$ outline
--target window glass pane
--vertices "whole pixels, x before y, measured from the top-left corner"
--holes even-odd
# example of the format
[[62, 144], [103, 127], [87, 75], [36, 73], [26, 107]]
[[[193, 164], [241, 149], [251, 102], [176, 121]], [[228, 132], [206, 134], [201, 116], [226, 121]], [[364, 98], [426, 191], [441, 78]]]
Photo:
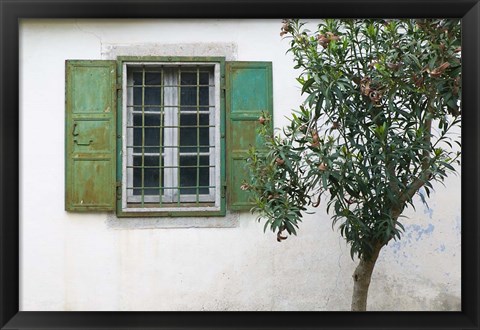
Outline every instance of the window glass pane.
[[145, 75], [145, 85], [161, 85], [161, 72], [146, 72]]
[[[140, 128], [135, 128], [133, 129], [134, 133], [133, 140], [133, 147], [142, 146], [142, 129]], [[134, 148], [134, 152], [137, 153], [141, 153], [143, 149], [139, 148]]]
[[[156, 153], [163, 152], [163, 148], [160, 149], [160, 143], [161, 141], [163, 146], [164, 139], [164, 129], [158, 126], [161, 124], [160, 119], [161, 117], [159, 113], [151, 114], [145, 113], [144, 115], [145, 137], [144, 146], [153, 146], [145, 148], [144, 152], [149, 153]], [[133, 122], [134, 126], [141, 126], [134, 128], [134, 137], [133, 146], [142, 146], [142, 114], [135, 113], [133, 116]], [[142, 148], [134, 148], [134, 153], [142, 153]], [[162, 116], [162, 124], [163, 126], [164, 116]], [[148, 126], [157, 126], [150, 128]], [[160, 133], [162, 134], [160, 142]]]
[[209, 73], [207, 72], [200, 72], [200, 77], [199, 79], [200, 85], [208, 85], [209, 83]]
[[[181, 87], [181, 98], [180, 103], [183, 107], [182, 106], [182, 110], [186, 110], [197, 111], [197, 105], [209, 105], [209, 86], [205, 86], [203, 87]], [[197, 72], [181, 72], [181, 85], [208, 85], [209, 83], [209, 72], [199, 72], [199, 80], [197, 83]], [[200, 107], [198, 111], [208, 111], [208, 108], [204, 107]], [[198, 101], [197, 98], [197, 92], [198, 94]], [[185, 107], [187, 106], [193, 106], [191, 107]]]
[[[180, 105], [185, 106], [189, 105], [194, 107], [197, 103], [197, 88], [195, 87], [181, 87]], [[191, 110], [195, 110], [197, 108], [193, 107], [187, 109]]]
[[[197, 146], [197, 127], [181, 127], [184, 126], [196, 126], [196, 115], [192, 114], [182, 114], [180, 118], [180, 146]], [[196, 148], [182, 148], [181, 151], [187, 152], [192, 152], [196, 151]]]
[[199, 87], [199, 105], [209, 105], [209, 87]]
[[141, 71], [136, 71], [138, 72], [133, 72], [133, 80], [134, 85], [142, 85], [142, 77], [143, 75]]
[[142, 87], [134, 87], [133, 90], [133, 105], [142, 105]]
[[[145, 95], [144, 104], [147, 105], [155, 105], [160, 106], [161, 104], [161, 88], [157, 87], [145, 87]], [[146, 108], [145, 111], [153, 110], [152, 109], [152, 108]], [[156, 109], [155, 107], [156, 111], [158, 111], [157, 107]]]
[[[180, 156], [180, 187], [197, 187], [197, 177], [199, 180], [199, 186], [204, 186], [204, 188], [198, 188], [199, 194], [207, 194], [210, 192], [208, 188], [210, 180], [209, 176], [210, 172], [208, 165], [209, 165], [209, 156], [201, 156], [197, 159], [198, 156]], [[180, 194], [189, 195], [193, 195], [197, 193], [197, 188], [180, 188]], [[197, 168], [198, 165], [205, 166]], [[197, 160], [200, 162], [197, 165]]]
[[[209, 124], [209, 115], [207, 114], [199, 114], [199, 125], [205, 127], [200, 127], [199, 130], [199, 146], [208, 146], [210, 142], [210, 128], [206, 126], [210, 125]], [[207, 152], [210, 150], [207, 148], [200, 148], [199, 152]]]
[[144, 145], [147, 146], [155, 146], [157, 147], [145, 148], [145, 152], [149, 153], [154, 152], [158, 152], [159, 150], [158, 145], [159, 147], [160, 135], [160, 130], [157, 128], [145, 128], [145, 138]]
[[197, 85], [197, 76], [196, 72], [181, 72], [181, 85]]
[[[144, 122], [145, 126], [160, 126], [160, 114], [158, 113], [150, 114], [152, 113], [145, 113], [144, 116]], [[134, 115], [133, 113], [134, 122], [134, 126], [142, 126], [142, 114], [140, 113], [135, 113]]]
[[[159, 156], [144, 156], [144, 164], [143, 175], [144, 183], [143, 187], [159, 187], [164, 185], [164, 180], [163, 169], [159, 168]], [[133, 173], [133, 186], [137, 188], [142, 186], [142, 156], [134, 156], [134, 166], [140, 166], [140, 168], [134, 168]], [[159, 195], [160, 189], [144, 189], [144, 195]], [[141, 195], [142, 189], [133, 189], [133, 195]], [[163, 195], [163, 189], [162, 192]]]
[[[180, 127], [180, 152], [197, 152], [196, 146], [205, 146], [200, 148], [199, 152], [208, 152], [210, 128], [206, 127]], [[199, 126], [197, 125], [205, 126], [209, 125], [209, 114], [199, 114], [197, 117], [197, 114], [181, 114], [180, 123], [181, 126]], [[197, 138], [197, 130], [200, 138], [199, 144]], [[197, 118], [199, 118], [199, 123], [197, 123]]]

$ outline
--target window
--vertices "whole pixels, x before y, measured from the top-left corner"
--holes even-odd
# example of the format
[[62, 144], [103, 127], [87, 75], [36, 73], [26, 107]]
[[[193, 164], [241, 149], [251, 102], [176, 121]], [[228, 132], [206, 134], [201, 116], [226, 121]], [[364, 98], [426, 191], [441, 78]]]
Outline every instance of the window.
[[220, 210], [221, 185], [220, 180], [220, 65], [209, 63], [146, 63], [124, 62], [123, 67], [123, 104], [123, 132], [123, 167], [122, 171], [123, 191], [122, 209], [126, 212], [133, 211], [140, 211], [215, 210]]
[[272, 114], [272, 64], [268, 62], [227, 62], [221, 57], [118, 57], [117, 60], [66, 60], [65, 191], [65, 210], [73, 212], [115, 211], [118, 217], [224, 216], [227, 210], [250, 210], [252, 203], [249, 199], [249, 193], [240, 189], [242, 182], [248, 178], [245, 169], [245, 157], [250, 146], [261, 148], [264, 143], [256, 133], [259, 123], [258, 118], [265, 113]]

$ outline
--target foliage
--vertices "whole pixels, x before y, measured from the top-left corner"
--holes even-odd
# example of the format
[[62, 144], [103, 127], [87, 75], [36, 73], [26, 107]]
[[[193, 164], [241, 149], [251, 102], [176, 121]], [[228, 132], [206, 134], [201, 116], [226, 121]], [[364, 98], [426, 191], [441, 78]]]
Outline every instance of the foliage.
[[[259, 132], [266, 141], [265, 150], [251, 149], [247, 160], [251, 180], [242, 187], [251, 191], [256, 205], [251, 211], [259, 213], [259, 219], [266, 219], [265, 227], [277, 232], [278, 241], [286, 238], [281, 233], [295, 234], [307, 206], [318, 206], [322, 197], [327, 200], [326, 211], [332, 215], [333, 224], [351, 246], [351, 257], [370, 258], [374, 244], [385, 244], [391, 239], [400, 239], [403, 228], [399, 218], [405, 207], [413, 204], [413, 197], [422, 187], [429, 197], [433, 181], [443, 181], [449, 172], [455, 171], [454, 163], [459, 163], [460, 147], [461, 49], [461, 29], [459, 20], [448, 19], [350, 20], [326, 20], [318, 25], [318, 30], [312, 34], [300, 20], [285, 20], [281, 34], [291, 39], [289, 52], [293, 55], [296, 69], [301, 69], [297, 79], [306, 98], [303, 104], [291, 114], [290, 123], [277, 135], [264, 124]], [[272, 119], [261, 117], [261, 123]]]

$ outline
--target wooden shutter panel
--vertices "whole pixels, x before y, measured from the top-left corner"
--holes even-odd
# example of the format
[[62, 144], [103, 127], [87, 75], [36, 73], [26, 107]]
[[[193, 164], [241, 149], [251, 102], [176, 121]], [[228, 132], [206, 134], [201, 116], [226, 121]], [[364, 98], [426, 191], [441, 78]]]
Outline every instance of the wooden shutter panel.
[[[249, 210], [254, 205], [250, 200], [250, 192], [239, 189], [244, 180], [249, 181], [245, 158], [248, 150], [252, 145], [260, 149], [264, 146], [264, 140], [259, 138], [257, 132], [259, 118], [263, 112], [273, 115], [272, 76], [272, 62], [226, 62], [227, 76], [227, 134], [227, 182], [228, 202], [230, 210]], [[268, 124], [272, 125], [272, 120]]]
[[101, 60], [90, 61], [76, 60], [68, 60], [66, 64], [66, 120], [65, 131], [66, 141], [65, 206], [67, 211], [114, 211], [116, 197], [115, 172], [116, 167], [115, 156], [115, 141], [116, 85], [116, 62]]

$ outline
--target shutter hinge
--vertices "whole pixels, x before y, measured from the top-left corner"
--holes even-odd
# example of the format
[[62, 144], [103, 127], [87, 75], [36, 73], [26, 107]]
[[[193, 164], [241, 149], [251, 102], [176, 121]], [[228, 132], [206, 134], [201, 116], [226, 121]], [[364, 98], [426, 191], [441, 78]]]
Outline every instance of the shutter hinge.
[[116, 182], [116, 196], [117, 200], [120, 200], [121, 198], [121, 189], [122, 185], [121, 182]]
[[222, 187], [221, 197], [223, 198], [227, 197], [226, 196], [227, 185], [225, 183]]

